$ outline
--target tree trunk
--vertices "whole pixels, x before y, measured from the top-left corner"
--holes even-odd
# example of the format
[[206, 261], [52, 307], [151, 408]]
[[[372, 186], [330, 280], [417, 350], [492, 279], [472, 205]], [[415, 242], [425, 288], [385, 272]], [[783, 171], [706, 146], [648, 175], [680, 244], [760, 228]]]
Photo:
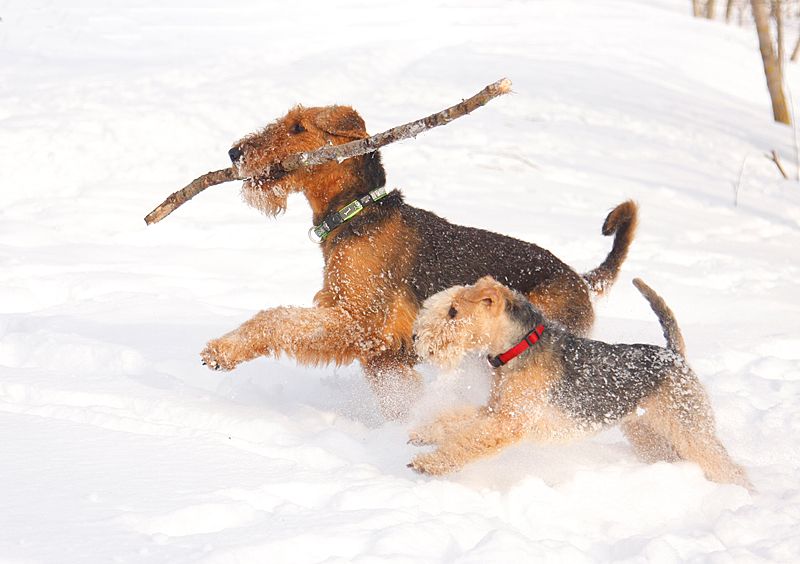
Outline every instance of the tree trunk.
[[782, 0], [772, 0], [773, 16], [776, 23], [776, 36], [777, 54], [781, 77], [783, 76], [783, 69], [785, 57], [784, 42], [783, 11], [782, 4]]
[[715, 0], [706, 0], [705, 13], [705, 17], [708, 19], [714, 19], [715, 15]]
[[693, 16], [696, 17], [700, 17], [702, 14], [701, 0], [692, 0], [692, 8]]
[[781, 64], [777, 53], [783, 49], [776, 49], [773, 44], [771, 34], [768, 8], [765, 0], [751, 0], [751, 6], [756, 25], [763, 65], [768, 88], [772, 104], [774, 120], [785, 124], [792, 124], [785, 96], [783, 90], [783, 85]]
[[725, 15], [726, 23], [730, 23], [736, 3], [736, 0], [727, 0], [726, 11]]

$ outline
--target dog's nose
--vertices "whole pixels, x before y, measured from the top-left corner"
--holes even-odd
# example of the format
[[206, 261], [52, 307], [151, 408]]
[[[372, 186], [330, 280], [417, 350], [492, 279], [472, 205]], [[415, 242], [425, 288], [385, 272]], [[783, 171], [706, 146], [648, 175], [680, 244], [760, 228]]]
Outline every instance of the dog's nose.
[[232, 162], [234, 163], [240, 159], [243, 153], [242, 150], [237, 147], [232, 147], [228, 152], [231, 162]]

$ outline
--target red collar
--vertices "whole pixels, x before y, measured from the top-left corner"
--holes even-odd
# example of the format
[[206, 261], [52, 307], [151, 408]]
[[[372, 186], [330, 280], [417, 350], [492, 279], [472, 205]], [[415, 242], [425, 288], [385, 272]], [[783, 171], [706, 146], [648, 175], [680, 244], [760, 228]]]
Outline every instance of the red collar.
[[495, 368], [502, 366], [534, 345], [538, 341], [544, 330], [544, 325], [540, 324], [534, 329], [527, 333], [521, 341], [508, 350], [501, 354], [496, 356], [488, 356], [489, 363]]

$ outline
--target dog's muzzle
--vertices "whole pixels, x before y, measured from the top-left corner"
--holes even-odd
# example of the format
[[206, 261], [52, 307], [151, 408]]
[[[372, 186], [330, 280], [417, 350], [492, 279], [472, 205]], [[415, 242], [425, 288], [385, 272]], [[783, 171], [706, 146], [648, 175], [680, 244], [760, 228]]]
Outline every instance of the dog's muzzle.
[[232, 163], [236, 163], [239, 159], [240, 160], [243, 154], [243, 151], [237, 147], [232, 147], [228, 152], [229, 157]]

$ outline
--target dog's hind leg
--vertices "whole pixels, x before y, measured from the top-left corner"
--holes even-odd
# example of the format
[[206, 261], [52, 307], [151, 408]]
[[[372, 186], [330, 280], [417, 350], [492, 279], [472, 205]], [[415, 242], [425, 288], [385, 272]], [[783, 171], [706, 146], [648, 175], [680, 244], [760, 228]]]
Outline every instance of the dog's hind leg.
[[575, 277], [563, 276], [539, 285], [527, 294], [528, 299], [541, 310], [545, 317], [556, 321], [570, 328], [576, 335], [587, 335], [591, 329], [594, 319], [594, 314], [588, 287], [581, 278]]
[[279, 307], [260, 312], [236, 329], [217, 339], [211, 340], [201, 353], [202, 362], [213, 369], [231, 370], [239, 364], [266, 355], [278, 357], [283, 353], [303, 364], [316, 365], [332, 363], [341, 364], [350, 363], [359, 356], [356, 344], [365, 342], [363, 332], [346, 310], [336, 307], [311, 308]]
[[725, 448], [716, 436], [712, 429], [703, 429], [679, 424], [675, 426], [671, 438], [674, 442], [675, 448], [681, 458], [697, 463], [702, 469], [707, 478], [713, 481], [721, 483], [730, 483], [742, 486], [751, 491], [754, 489], [747, 477], [744, 469], [733, 461]]
[[647, 410], [648, 422], [656, 432], [667, 438], [680, 458], [697, 463], [702, 469], [707, 478], [715, 482], [736, 484], [753, 491], [753, 486], [749, 481], [743, 468], [734, 462], [716, 435], [714, 419], [708, 400], [702, 387], [693, 375], [682, 375], [675, 378], [649, 402], [653, 406]]
[[649, 463], [653, 463], [661, 461], [674, 462], [681, 460], [672, 444], [664, 437], [643, 421], [633, 420], [628, 420], [621, 423], [621, 428], [624, 434], [631, 444], [638, 457], [643, 461]]

